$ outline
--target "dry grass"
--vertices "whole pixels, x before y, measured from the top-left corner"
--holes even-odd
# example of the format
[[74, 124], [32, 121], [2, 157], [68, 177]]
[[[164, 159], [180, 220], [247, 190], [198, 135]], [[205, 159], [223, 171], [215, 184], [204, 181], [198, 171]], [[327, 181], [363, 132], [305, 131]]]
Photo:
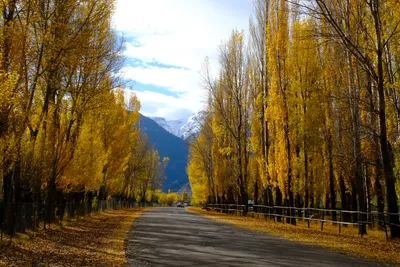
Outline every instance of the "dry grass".
[[51, 229], [39, 232], [35, 234], [35, 238], [31, 239], [28, 235], [18, 235], [10, 245], [7, 241], [0, 242], [0, 266], [121, 266], [126, 263], [125, 246], [125, 241], [128, 232], [135, 218], [139, 216], [145, 209], [127, 209], [123, 210], [106, 211], [98, 215], [83, 218], [63, 227], [51, 225]]
[[275, 223], [271, 220], [257, 219], [249, 217], [243, 217], [208, 211], [198, 208], [189, 208], [190, 211], [201, 214], [207, 217], [220, 222], [233, 225], [242, 228], [262, 233], [270, 234], [276, 236], [292, 241], [311, 244], [346, 253], [352, 255], [365, 258], [389, 263], [400, 264], [400, 240], [386, 241], [385, 234], [383, 231], [368, 229], [368, 234], [360, 238], [357, 234], [357, 228], [351, 226], [347, 227], [341, 227], [341, 234], [338, 233], [338, 226], [330, 223], [325, 223], [323, 231], [321, 231], [321, 223], [312, 223], [309, 230], [306, 222], [298, 221], [297, 227], [289, 224]]

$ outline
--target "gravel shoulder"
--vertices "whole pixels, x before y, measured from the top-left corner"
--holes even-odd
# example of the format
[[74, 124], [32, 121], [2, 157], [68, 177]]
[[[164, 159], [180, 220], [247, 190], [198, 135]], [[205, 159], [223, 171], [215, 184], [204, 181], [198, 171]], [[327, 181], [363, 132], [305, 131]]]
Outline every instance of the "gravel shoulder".
[[284, 240], [279, 238], [242, 229], [220, 223], [180, 208], [153, 208], [136, 219], [129, 234], [126, 244], [127, 266], [386, 266], [379, 263], [353, 258], [347, 255], [307, 245]]

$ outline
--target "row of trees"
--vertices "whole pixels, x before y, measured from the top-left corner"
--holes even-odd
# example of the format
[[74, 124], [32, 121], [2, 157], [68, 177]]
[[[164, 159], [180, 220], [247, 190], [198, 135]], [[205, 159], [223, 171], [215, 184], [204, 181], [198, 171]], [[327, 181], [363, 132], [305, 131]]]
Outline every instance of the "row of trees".
[[94, 197], [105, 199], [111, 196], [144, 201], [147, 192], [160, 186], [166, 161], [160, 162], [158, 152], [151, 147], [147, 138], [141, 134], [136, 124], [139, 118], [140, 103], [134, 95], [127, 101], [122, 90], [118, 90], [118, 71], [121, 65], [121, 42], [111, 28], [111, 21], [115, 0], [10, 0], [0, 2], [0, 155], [0, 197], [4, 202], [4, 206], [0, 206], [0, 219], [4, 219], [6, 228], [10, 228], [14, 217], [20, 214], [18, 202], [32, 202], [39, 206], [38, 210], [45, 209], [47, 222], [53, 221], [56, 208], [64, 201], [86, 202], [91, 204]]
[[[386, 210], [391, 213], [390, 220], [391, 224], [399, 224], [398, 207], [398, 187], [400, 120], [399, 76], [400, 58], [400, 4], [394, 0], [306, 1], [256, 0], [254, 17], [250, 22], [250, 38], [247, 46], [241, 32], [233, 31], [230, 39], [221, 45], [220, 49], [218, 78], [212, 77], [207, 62], [203, 72], [204, 85], [209, 93], [207, 112], [200, 135], [191, 145], [188, 172], [194, 198], [200, 203], [238, 203], [246, 205], [249, 198], [254, 199], [254, 204], [336, 208], [370, 211], [375, 204], [380, 212]], [[400, 227], [391, 225], [392, 238], [400, 237]]]

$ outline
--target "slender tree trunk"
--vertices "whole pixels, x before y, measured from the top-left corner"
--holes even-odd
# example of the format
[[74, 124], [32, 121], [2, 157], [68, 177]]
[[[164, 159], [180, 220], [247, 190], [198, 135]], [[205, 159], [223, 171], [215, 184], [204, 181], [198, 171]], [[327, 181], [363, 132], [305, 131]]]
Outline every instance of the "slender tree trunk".
[[14, 215], [13, 206], [14, 192], [12, 184], [13, 176], [13, 171], [10, 171], [4, 176], [3, 181], [3, 186], [4, 198], [5, 202], [4, 204], [5, 208], [4, 217], [4, 229], [6, 233], [11, 235], [13, 230], [13, 224], [12, 226], [13, 218], [13, 213]]
[[254, 199], [253, 204], [255, 205], [259, 205], [259, 197], [258, 180], [256, 176], [255, 180], [256, 179], [254, 187]]
[[[351, 200], [351, 209], [352, 211], [356, 211], [358, 210], [357, 195], [357, 188], [355, 183], [352, 183]], [[352, 222], [355, 223], [358, 221], [358, 216], [355, 212], [351, 217], [352, 217]]]
[[[384, 222], [383, 212], [384, 214], [384, 196], [382, 186], [381, 184], [382, 174], [381, 170], [378, 166], [376, 170], [375, 183], [375, 191], [377, 199], [378, 215], [378, 223], [382, 228], [385, 227]], [[378, 161], [378, 164], [380, 164], [380, 161]], [[381, 165], [376, 165], [379, 166]]]
[[[309, 196], [310, 203], [309, 207], [314, 208], [315, 208], [315, 199], [313, 187], [313, 183], [311, 181], [308, 186], [310, 187], [307, 187], [311, 190], [309, 190], [310, 194], [310, 198]], [[312, 176], [314, 176], [313, 172], [313, 168], [310, 169], [310, 174], [309, 178], [311, 178], [308, 180], [313, 181], [314, 177]]]
[[[275, 199], [276, 206], [277, 206], [281, 207], [282, 205], [282, 195], [281, 191], [279, 187], [276, 187], [276, 201]], [[276, 213], [280, 215], [282, 214], [282, 211], [279, 207], [276, 211]], [[277, 221], [280, 222], [281, 222], [282, 217], [281, 219], [281, 217], [277, 217]]]
[[[344, 210], [350, 210], [348, 199], [348, 196], [346, 192], [346, 188], [344, 178], [342, 174], [339, 177], [339, 182], [341, 201], [341, 209]], [[347, 213], [342, 213], [342, 220], [346, 222], [349, 222], [349, 214]]]
[[309, 188], [308, 165], [308, 152], [306, 148], [306, 138], [304, 134], [303, 139], [303, 143], [304, 159], [304, 163], [303, 161], [304, 167], [304, 207], [307, 208], [309, 207]]
[[[367, 217], [366, 215], [367, 221], [371, 222], [370, 221], [372, 220], [371, 215], [371, 178], [370, 178], [368, 165], [366, 163], [365, 168], [365, 189], [366, 203], [368, 215]], [[368, 225], [370, 226], [371, 229], [372, 227], [372, 225]]]
[[327, 190], [324, 195], [325, 199], [325, 204], [324, 208], [329, 209], [330, 207], [330, 195], [328, 190]]
[[53, 170], [53, 172], [48, 183], [47, 192], [46, 214], [46, 220], [49, 224], [53, 222], [54, 220], [54, 214], [56, 202], [56, 192], [55, 175], [55, 170]]
[[[383, 150], [382, 152], [384, 167], [386, 187], [386, 191], [388, 210], [390, 214], [389, 218], [391, 235], [391, 238], [400, 238], [400, 227], [394, 226], [400, 224], [399, 219], [399, 214], [397, 201], [398, 201], [397, 195], [395, 189], [395, 180], [396, 182], [392, 166], [394, 165], [390, 159], [390, 145], [388, 142], [385, 146], [388, 151], [387, 155], [384, 155]], [[382, 138], [382, 132], [381, 134], [381, 140]]]
[[377, 77], [374, 78], [377, 80], [377, 86], [379, 106], [379, 118], [380, 138], [380, 142], [383, 166], [385, 176], [386, 192], [386, 197], [388, 208], [388, 212], [392, 214], [389, 217], [391, 225], [390, 228], [392, 238], [400, 238], [400, 227], [394, 226], [400, 224], [396, 190], [395, 189], [396, 178], [393, 169], [393, 162], [391, 162], [389, 148], [390, 144], [387, 138], [386, 117], [385, 83], [384, 64], [383, 58], [384, 48], [383, 44], [386, 40], [382, 40], [381, 23], [381, 19], [379, 11], [381, 2], [379, 0], [375, 0], [370, 3], [371, 12], [374, 21], [377, 47], [376, 53], [377, 57]]
[[[290, 145], [291, 147], [289, 136], [289, 117], [287, 105], [286, 101], [286, 96], [284, 93], [285, 114], [285, 124], [284, 128], [285, 138], [285, 144], [287, 159], [287, 171], [288, 169], [287, 178], [287, 185], [288, 205], [290, 208], [294, 207], [294, 202], [292, 188], [291, 189], [292, 183], [292, 170], [290, 152], [291, 150]], [[291, 224], [296, 225], [296, 221], [294, 218], [290, 218], [289, 220]], [[292, 216], [291, 208], [288, 216]]]
[[22, 205], [22, 191], [21, 170], [21, 162], [18, 160], [15, 164], [14, 170], [13, 172], [14, 196], [14, 200], [13, 207], [15, 219], [15, 226], [14, 228], [16, 232], [24, 232], [25, 228], [24, 223]]
[[[333, 147], [332, 136], [330, 132], [329, 131], [328, 140], [328, 147], [329, 175], [329, 188], [331, 209], [336, 210], [336, 201], [335, 182], [334, 172], [333, 161]], [[336, 213], [336, 211], [332, 212], [332, 220], [335, 221], [337, 220]]]
[[227, 192], [227, 199], [225, 199], [224, 203], [226, 204], [230, 204], [235, 203], [235, 201], [232, 188], [230, 187], [228, 187]]
[[269, 206], [273, 206], [274, 204], [272, 190], [270, 185], [267, 185], [265, 189], [264, 190], [264, 201], [263, 205]]

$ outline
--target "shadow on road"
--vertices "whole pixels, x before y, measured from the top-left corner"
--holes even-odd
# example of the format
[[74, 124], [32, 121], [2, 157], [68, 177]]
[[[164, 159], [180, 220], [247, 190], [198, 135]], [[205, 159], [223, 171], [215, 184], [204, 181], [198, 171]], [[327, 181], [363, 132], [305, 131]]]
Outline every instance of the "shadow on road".
[[157, 208], [144, 213], [140, 218], [136, 219], [126, 243], [128, 261], [126, 266], [378, 266], [380, 264], [359, 259], [354, 259], [342, 254], [284, 240], [278, 238], [241, 229], [219, 223], [179, 208]]

